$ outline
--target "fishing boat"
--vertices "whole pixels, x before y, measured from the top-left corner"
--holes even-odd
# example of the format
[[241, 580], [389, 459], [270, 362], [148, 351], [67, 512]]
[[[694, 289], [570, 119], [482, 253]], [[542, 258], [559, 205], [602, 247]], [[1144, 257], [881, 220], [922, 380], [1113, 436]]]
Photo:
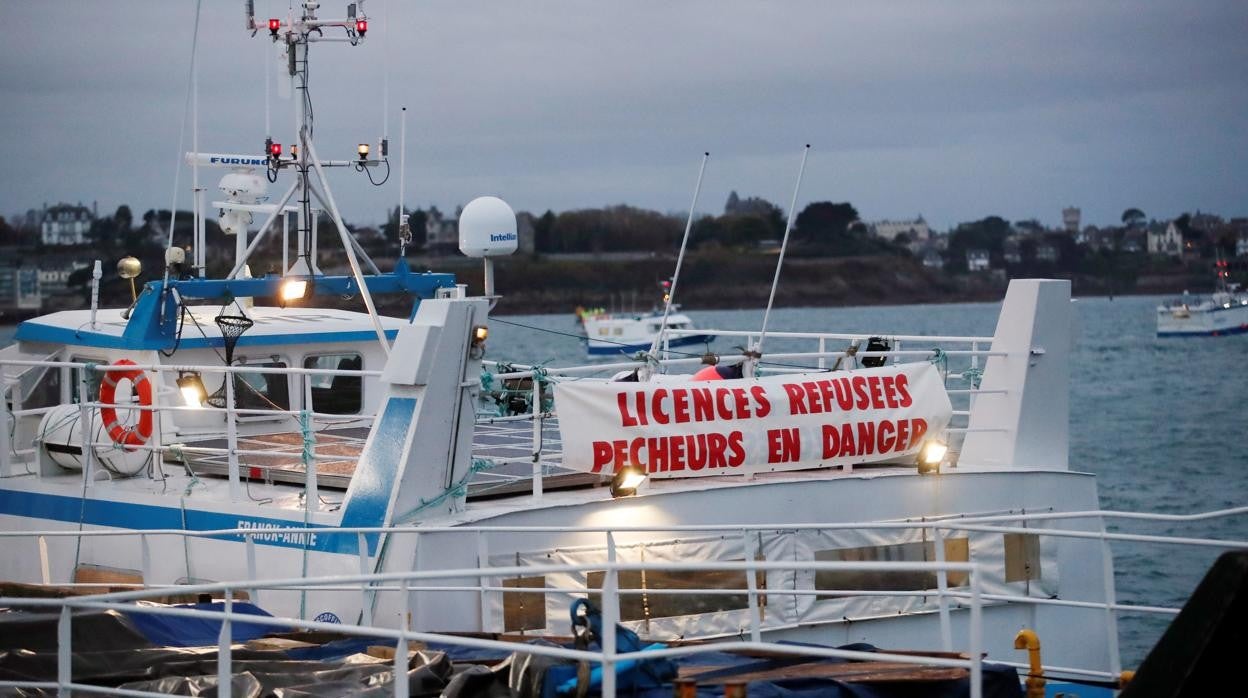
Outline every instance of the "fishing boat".
[[[450, 277], [396, 270], [365, 274], [336, 208], [309, 132], [301, 127], [294, 159], [269, 146], [264, 157], [230, 156], [227, 163], [291, 177], [290, 189], [272, 208], [239, 199], [230, 210], [269, 215], [251, 241], [242, 227], [234, 273], [216, 280], [184, 274], [185, 260], [170, 252], [168, 279], [146, 283], [131, 308], [57, 314], [30, 320], [0, 357], [0, 423], [0, 567], [7, 592], [95, 594], [61, 599], [2, 597], [0, 607], [60, 608], [56, 686], [79, 688], [69, 648], [77, 607], [102, 608], [188, 591], [220, 600], [218, 609], [127, 609], [217, 619], [220, 629], [219, 688], [230, 683], [231, 605], [244, 597], [293, 627], [379, 634], [395, 642], [395, 670], [407, 670], [407, 641], [442, 641], [491, 648], [497, 635], [564, 636], [580, 632], [571, 610], [588, 601], [601, 608], [601, 624], [660, 642], [713, 641], [728, 649], [809, 654], [792, 643], [819, 643], [821, 656], [858, 657], [854, 643], [944, 653], [921, 660], [967, 673], [971, 696], [981, 695], [982, 656], [1028, 668], [1018, 649], [1044, 648], [1050, 675], [1114, 683], [1121, 674], [1116, 623], [1119, 613], [1173, 611], [1118, 602], [1108, 524], [1116, 514], [1099, 508], [1096, 477], [1067, 462], [1072, 307], [1068, 280], [1012, 280], [991, 336], [932, 336], [876, 327], [850, 332], [700, 331], [750, 348], [740, 356], [686, 358], [660, 350], [689, 329], [663, 326], [643, 355], [605, 364], [558, 367], [488, 360], [493, 284], [476, 297]], [[314, 1], [269, 22], [268, 35], [294, 56], [289, 65], [306, 88], [308, 48], [338, 32], [362, 41], [368, 24], [359, 3], [343, 18], [321, 19]], [[461, 250], [488, 260], [515, 247], [514, 213], [488, 196], [466, 207], [460, 219]], [[293, 199], [301, 254], [282, 276], [245, 279], [246, 256]], [[640, 657], [601, 631], [597, 654], [547, 646], [530, 652], [598, 663], [600, 693], [614, 696], [623, 663]], [[312, 200], [321, 201], [335, 223], [352, 275], [328, 277], [315, 268]], [[405, 319], [377, 315], [369, 294], [393, 290], [422, 297]], [[298, 304], [316, 294], [358, 294], [368, 312], [331, 312]], [[740, 378], [697, 380], [707, 359], [736, 367]], [[243, 300], [276, 297], [287, 306], [261, 307]], [[702, 645], [651, 652], [707, 652]], [[249, 29], [267, 28], [248, 11]]]
[[1185, 290], [1182, 297], [1163, 303], [1157, 307], [1157, 337], [1198, 336], [1217, 336], [1238, 334], [1248, 332], [1248, 294], [1236, 283], [1228, 282], [1228, 262], [1219, 257], [1215, 263], [1215, 290], [1206, 297], [1193, 297]]
[[[578, 309], [577, 314], [586, 338], [587, 353], [591, 355], [619, 355], [651, 350], [657, 338], [665, 336], [668, 347], [706, 345], [714, 338], [710, 335], [693, 332], [696, 328], [691, 318], [680, 311], [677, 304], [666, 317], [663, 309], [655, 309], [642, 313], [610, 312], [600, 309]], [[680, 334], [666, 334], [674, 330]]]

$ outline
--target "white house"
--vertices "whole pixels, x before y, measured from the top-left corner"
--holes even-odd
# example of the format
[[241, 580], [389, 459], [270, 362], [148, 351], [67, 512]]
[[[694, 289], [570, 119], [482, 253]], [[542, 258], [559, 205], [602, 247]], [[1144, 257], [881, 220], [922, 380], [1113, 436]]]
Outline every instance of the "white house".
[[1183, 237], [1174, 222], [1170, 222], [1163, 227], [1161, 224], [1155, 224], [1150, 226], [1147, 232], [1147, 252], [1151, 254], [1172, 256], [1177, 257], [1181, 256], [1183, 249]]
[[990, 268], [990, 256], [988, 251], [980, 249], [973, 249], [966, 252], [967, 262], [967, 267], [969, 272], [985, 271]]
[[906, 235], [906, 245], [912, 250], [916, 251], [924, 247], [932, 237], [930, 229], [924, 218], [920, 216], [912, 220], [883, 220], [871, 224], [871, 229], [875, 235], [889, 241], [896, 241], [899, 236]]
[[93, 210], [82, 205], [58, 204], [52, 207], [44, 206], [40, 222], [41, 232], [41, 240], [44, 245], [81, 245], [87, 242], [87, 235], [96, 217]]

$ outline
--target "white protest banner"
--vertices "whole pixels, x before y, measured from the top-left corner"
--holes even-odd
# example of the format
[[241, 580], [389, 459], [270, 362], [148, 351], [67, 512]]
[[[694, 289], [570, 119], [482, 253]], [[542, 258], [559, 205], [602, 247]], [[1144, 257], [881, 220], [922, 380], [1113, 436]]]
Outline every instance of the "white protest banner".
[[937, 368], [928, 363], [910, 363], [850, 371], [798, 374], [752, 379], [718, 381], [604, 382], [575, 381], [556, 384], [555, 393], [563, 451], [563, 466], [576, 470], [610, 473], [627, 464], [645, 468], [652, 477], [684, 477], [778, 471], [906, 459], [916, 454], [926, 436], [939, 434], [949, 423], [952, 408]]

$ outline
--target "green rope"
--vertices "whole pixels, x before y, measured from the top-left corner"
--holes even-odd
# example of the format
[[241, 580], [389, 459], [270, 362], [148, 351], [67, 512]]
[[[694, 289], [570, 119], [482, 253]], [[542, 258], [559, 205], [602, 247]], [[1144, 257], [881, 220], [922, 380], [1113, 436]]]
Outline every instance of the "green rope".
[[469, 483], [477, 473], [494, 468], [497, 464], [488, 459], [478, 458], [473, 458], [469, 471], [456, 483], [439, 494], [427, 500], [421, 499], [419, 505], [394, 519], [396, 525], [401, 525], [410, 521], [421, 512], [456, 497], [466, 497]]
[[932, 364], [936, 366], [942, 375], [942, 380], [947, 386], [948, 374], [948, 355], [942, 348], [937, 347], [933, 349], [933, 356], [930, 360]]
[[971, 367], [964, 370], [962, 374], [963, 379], [968, 381], [974, 389], [979, 389], [983, 374], [983, 370], [976, 367]]
[[312, 428], [310, 410], [304, 408], [300, 413], [300, 426], [302, 437], [302, 460], [306, 471], [308, 466], [312, 461], [314, 457], [315, 445], [315, 434]]

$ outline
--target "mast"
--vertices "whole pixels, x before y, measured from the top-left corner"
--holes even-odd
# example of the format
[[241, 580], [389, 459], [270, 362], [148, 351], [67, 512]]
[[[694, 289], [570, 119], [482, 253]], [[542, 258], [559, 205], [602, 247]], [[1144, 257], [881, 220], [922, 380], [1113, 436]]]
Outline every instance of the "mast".
[[[298, 300], [309, 294], [319, 272], [316, 256], [317, 209], [313, 205], [314, 200], [322, 206], [332, 219], [343, 245], [352, 273], [383, 350], [389, 354], [389, 345], [357, 259], [357, 250], [372, 271], [377, 269], [346, 228], [331, 191], [325, 167], [351, 167], [368, 175], [373, 184], [380, 185], [389, 178], [389, 164], [386, 158], [387, 143], [384, 135], [379, 141], [379, 159], [370, 159], [368, 142], [361, 142], [357, 148], [358, 159], [352, 160], [320, 160], [314, 143], [315, 127], [308, 67], [310, 45], [315, 42], [346, 42], [353, 46], [363, 41], [369, 29], [363, 0], [348, 4], [346, 18], [323, 19], [316, 16], [320, 3], [315, 0], [305, 0], [300, 5], [298, 17], [291, 13], [285, 20], [270, 17], [266, 24], [271, 41], [285, 43], [288, 70], [293, 94], [300, 100], [293, 112], [296, 138], [289, 154], [283, 156], [281, 144], [267, 139], [265, 163], [269, 180], [274, 183], [282, 170], [293, 170], [295, 181], [291, 190], [296, 206], [296, 253], [293, 263], [284, 270], [285, 281], [281, 294], [284, 301]], [[240, 244], [233, 274], [237, 273], [270, 225], [266, 225], [246, 249]], [[255, 21], [253, 2], [247, 4], [248, 29], [256, 31], [262, 26]], [[386, 175], [380, 182], [373, 181], [371, 168], [384, 164]]]

